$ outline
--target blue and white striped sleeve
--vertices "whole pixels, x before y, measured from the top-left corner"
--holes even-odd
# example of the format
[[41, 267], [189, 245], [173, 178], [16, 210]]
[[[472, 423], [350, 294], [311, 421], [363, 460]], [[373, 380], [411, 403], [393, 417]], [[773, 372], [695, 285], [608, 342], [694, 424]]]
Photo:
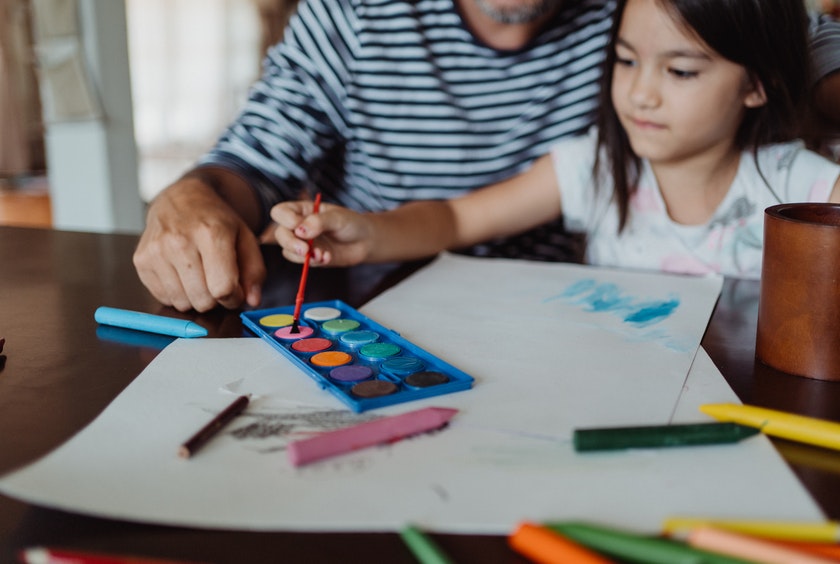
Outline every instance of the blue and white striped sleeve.
[[256, 192], [263, 207], [263, 221], [268, 224], [270, 207], [280, 201], [299, 197], [306, 184], [310, 171], [345, 134], [347, 127], [343, 109], [349, 62], [356, 39], [352, 27], [352, 3], [333, 0], [303, 0], [290, 21], [282, 41], [270, 49], [263, 63], [263, 75], [251, 88], [247, 102], [238, 117], [221, 136], [214, 147], [198, 161], [198, 166], [223, 166], [242, 176]]
[[811, 56], [815, 82], [840, 69], [840, 23], [827, 15], [811, 12], [809, 16], [809, 24]]

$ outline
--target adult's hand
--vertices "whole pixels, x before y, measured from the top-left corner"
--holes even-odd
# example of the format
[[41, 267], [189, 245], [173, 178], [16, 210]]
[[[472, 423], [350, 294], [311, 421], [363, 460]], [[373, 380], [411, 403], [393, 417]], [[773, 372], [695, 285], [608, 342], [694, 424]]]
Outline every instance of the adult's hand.
[[258, 241], [251, 228], [256, 221], [256, 201], [244, 181], [232, 173], [216, 169], [189, 174], [159, 194], [150, 205], [145, 228], [133, 258], [140, 279], [156, 299], [181, 311], [192, 309], [202, 312], [220, 305], [231, 309], [239, 307], [245, 302], [254, 307], [259, 305], [266, 272]]

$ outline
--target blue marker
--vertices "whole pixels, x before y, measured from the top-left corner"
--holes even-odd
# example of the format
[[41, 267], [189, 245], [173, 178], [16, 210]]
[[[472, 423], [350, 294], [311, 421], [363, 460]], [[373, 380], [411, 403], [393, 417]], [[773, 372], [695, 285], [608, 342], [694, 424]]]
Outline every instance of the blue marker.
[[203, 337], [209, 334], [207, 330], [194, 322], [190, 321], [128, 310], [103, 306], [96, 309], [94, 317], [98, 323], [131, 329], [185, 338]]

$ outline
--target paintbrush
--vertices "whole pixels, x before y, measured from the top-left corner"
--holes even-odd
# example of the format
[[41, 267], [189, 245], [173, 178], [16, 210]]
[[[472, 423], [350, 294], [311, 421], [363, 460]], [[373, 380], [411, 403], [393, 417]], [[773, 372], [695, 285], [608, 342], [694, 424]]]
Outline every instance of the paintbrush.
[[[309, 266], [312, 254], [312, 246], [310, 241], [309, 246], [304, 261], [298, 290], [295, 302], [295, 306], [292, 326], [290, 330], [292, 334], [300, 332], [299, 324], [301, 307], [303, 303], [306, 283], [307, 282]], [[318, 214], [321, 198], [320, 192], [315, 195], [313, 210], [313, 214]]]

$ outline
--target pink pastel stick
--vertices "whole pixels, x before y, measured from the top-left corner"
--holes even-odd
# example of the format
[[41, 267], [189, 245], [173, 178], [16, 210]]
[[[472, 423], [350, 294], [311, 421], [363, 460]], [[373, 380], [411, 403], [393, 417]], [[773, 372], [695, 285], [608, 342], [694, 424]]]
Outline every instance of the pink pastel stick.
[[412, 435], [429, 431], [442, 427], [457, 413], [457, 409], [429, 407], [394, 416], [385, 417], [346, 428], [324, 433], [311, 438], [292, 442], [287, 445], [288, 458], [292, 465], [296, 467], [326, 458], [385, 443], [394, 442]]
[[729, 531], [704, 526], [693, 530], [688, 537], [688, 543], [693, 546], [707, 550], [718, 552], [739, 558], [770, 564], [830, 564], [837, 561], [774, 545], [766, 541]]

